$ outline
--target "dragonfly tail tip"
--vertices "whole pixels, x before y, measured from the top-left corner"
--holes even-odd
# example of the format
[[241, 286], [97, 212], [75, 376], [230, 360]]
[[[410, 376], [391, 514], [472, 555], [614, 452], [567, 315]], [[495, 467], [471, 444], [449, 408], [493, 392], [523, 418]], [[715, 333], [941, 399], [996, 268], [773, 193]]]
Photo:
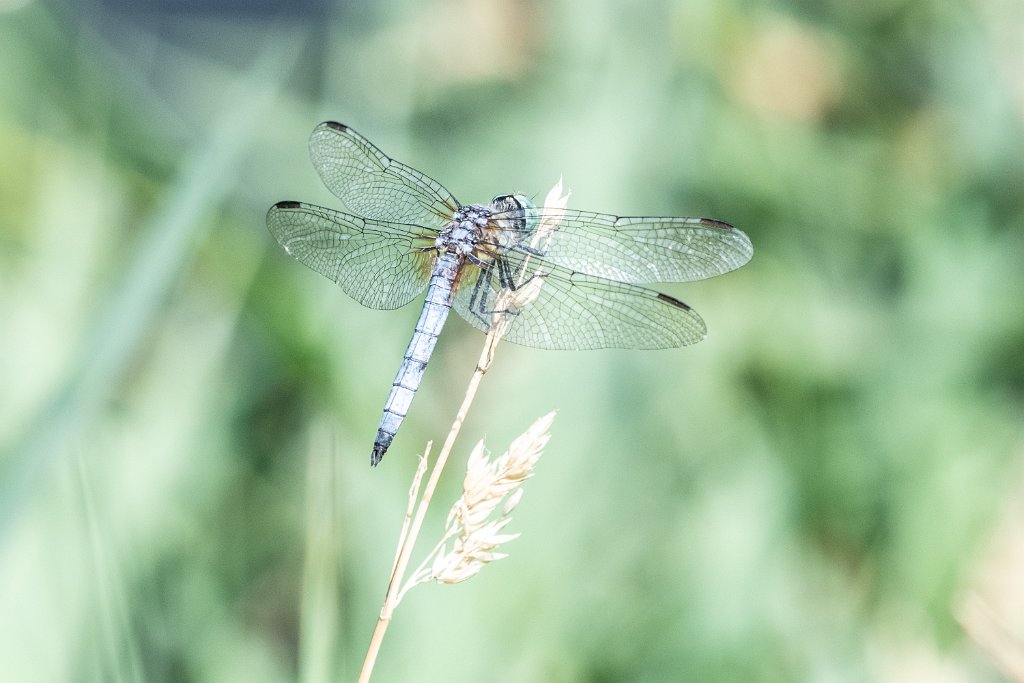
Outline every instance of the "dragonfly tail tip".
[[380, 441], [375, 442], [371, 456], [371, 466], [375, 467], [380, 463], [390, 444], [391, 443], [383, 443]]

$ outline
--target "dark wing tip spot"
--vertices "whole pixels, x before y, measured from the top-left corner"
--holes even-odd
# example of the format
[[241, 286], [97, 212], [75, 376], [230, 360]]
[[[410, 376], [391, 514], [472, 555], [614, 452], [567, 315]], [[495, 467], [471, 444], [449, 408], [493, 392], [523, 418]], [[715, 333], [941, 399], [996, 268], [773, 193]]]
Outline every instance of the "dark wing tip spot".
[[319, 125], [343, 132], [349, 131], [350, 129], [347, 125], [333, 121], [326, 121]]
[[692, 308], [685, 303], [671, 296], [662, 293], [658, 293], [657, 298], [661, 301], [668, 304], [683, 310], [689, 311]]
[[707, 218], [701, 218], [700, 220], [701, 224], [710, 227], [726, 230], [732, 230], [735, 226], [727, 222], [715, 219]]
[[293, 209], [300, 208], [301, 202], [290, 200], [285, 201], [281, 201], [275, 204], [272, 208], [277, 209]]

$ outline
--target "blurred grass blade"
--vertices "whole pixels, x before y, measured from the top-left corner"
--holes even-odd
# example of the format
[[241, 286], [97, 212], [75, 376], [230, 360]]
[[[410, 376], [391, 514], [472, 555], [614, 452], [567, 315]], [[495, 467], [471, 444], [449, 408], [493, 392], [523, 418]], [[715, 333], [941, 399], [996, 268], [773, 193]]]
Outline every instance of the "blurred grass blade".
[[39, 479], [68, 451], [65, 440], [95, 416], [132, 361], [165, 296], [190, 255], [208, 213], [233, 189], [234, 169], [257, 135], [267, 110], [301, 54], [302, 40], [275, 32], [251, 68], [225, 93], [223, 113], [210, 128], [208, 137], [198, 139], [189, 160], [185, 162], [161, 209], [142, 229], [134, 257], [126, 260], [126, 269], [117, 286], [113, 288], [106, 309], [97, 316], [79, 352], [67, 382], [61, 385], [29, 424], [6, 457], [0, 483], [0, 544]]
[[307, 462], [306, 495], [306, 536], [301, 608], [301, 619], [299, 645], [299, 680], [305, 683], [319, 683], [335, 680], [336, 656], [340, 628], [338, 607], [340, 591], [339, 559], [341, 555], [340, 516], [337, 502], [342, 498], [336, 450], [329, 424], [318, 422], [310, 429]]

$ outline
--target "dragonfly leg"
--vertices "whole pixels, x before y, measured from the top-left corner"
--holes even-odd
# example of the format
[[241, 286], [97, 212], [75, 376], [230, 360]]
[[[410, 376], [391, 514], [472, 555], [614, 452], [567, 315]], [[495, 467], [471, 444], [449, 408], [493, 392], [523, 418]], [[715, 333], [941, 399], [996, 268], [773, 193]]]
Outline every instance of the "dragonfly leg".
[[487, 294], [490, 290], [494, 269], [490, 267], [483, 267], [474, 285], [468, 308], [472, 313], [486, 325], [491, 324], [487, 316], [489, 312], [487, 310]]
[[516, 278], [511, 266], [507, 260], [502, 259], [499, 263], [499, 281], [503, 289], [507, 289], [514, 292], [533, 281], [539, 275], [536, 273], [532, 274], [527, 278], [521, 282], [516, 283]]
[[[479, 276], [473, 286], [468, 307], [469, 311], [485, 325], [491, 325], [494, 314], [517, 315], [521, 312], [518, 307], [493, 308], [489, 307], [489, 299], [496, 272], [498, 280], [499, 290], [515, 292], [535, 279], [539, 275], [534, 273], [521, 282], [517, 282], [513, 265], [506, 259], [498, 258], [488, 263], [481, 261], [470, 256], [469, 260], [476, 265], [480, 266]], [[530, 249], [529, 254], [542, 255], [539, 251]]]
[[518, 315], [520, 311], [518, 307], [494, 308], [488, 308], [488, 295], [496, 270], [499, 284], [501, 290], [516, 291], [533, 280], [537, 275], [532, 275], [524, 281], [517, 283], [511, 264], [503, 259], [499, 259], [489, 268], [483, 269], [476, 283], [469, 308], [477, 318], [486, 324], [490, 324], [490, 320], [495, 314]]

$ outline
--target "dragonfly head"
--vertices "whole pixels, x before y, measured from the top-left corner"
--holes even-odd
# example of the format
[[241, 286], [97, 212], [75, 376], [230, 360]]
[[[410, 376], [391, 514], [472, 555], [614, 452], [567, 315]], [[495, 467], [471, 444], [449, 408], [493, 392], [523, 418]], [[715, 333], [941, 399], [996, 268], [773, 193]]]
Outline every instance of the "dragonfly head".
[[526, 233], [531, 233], [536, 229], [538, 212], [530, 198], [522, 194], [497, 195], [492, 199], [490, 207], [494, 218], [501, 220], [514, 229]]

